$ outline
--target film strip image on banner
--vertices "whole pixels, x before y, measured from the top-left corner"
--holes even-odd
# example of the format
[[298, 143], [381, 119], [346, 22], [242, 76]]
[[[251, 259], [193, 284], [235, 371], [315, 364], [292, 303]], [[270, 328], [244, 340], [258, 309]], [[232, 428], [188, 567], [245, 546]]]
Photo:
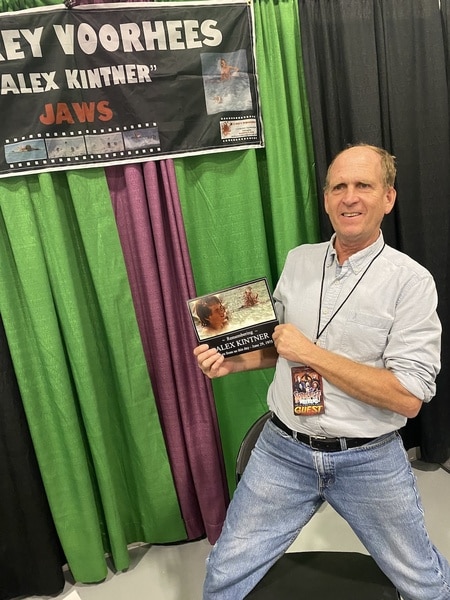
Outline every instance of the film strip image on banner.
[[11, 143], [6, 142], [4, 146], [5, 158], [7, 164], [18, 169], [41, 168], [70, 165], [77, 168], [84, 163], [108, 160], [133, 160], [141, 158], [150, 159], [161, 152], [158, 128], [155, 124], [138, 124], [124, 131], [103, 130], [88, 130], [53, 136], [48, 135], [45, 139], [41, 139], [40, 134], [19, 142], [15, 141]]
[[119, 162], [127, 163], [188, 155], [264, 147], [255, 62], [253, 12], [251, 3], [231, 0], [220, 4], [206, 0], [201, 2], [172, 2], [127, 4], [85, 5], [72, 8], [46, 7], [0, 14], [0, 57], [4, 71], [0, 74], [3, 117], [0, 127], [0, 177], [50, 170], [110, 165]]

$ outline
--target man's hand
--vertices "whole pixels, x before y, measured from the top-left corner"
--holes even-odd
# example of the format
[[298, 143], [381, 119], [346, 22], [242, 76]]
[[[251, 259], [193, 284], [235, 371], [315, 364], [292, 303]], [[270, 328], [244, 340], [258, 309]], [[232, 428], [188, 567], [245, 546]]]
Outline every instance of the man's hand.
[[198, 365], [204, 374], [211, 379], [221, 377], [233, 373], [274, 367], [278, 355], [273, 345], [260, 350], [256, 350], [243, 354], [231, 356], [226, 358], [214, 348], [209, 348], [208, 344], [203, 344], [194, 348], [194, 354], [197, 360]]
[[279, 355], [289, 361], [304, 364], [308, 364], [308, 357], [314, 348], [314, 344], [299, 330], [293, 324], [282, 324], [276, 326], [272, 337], [274, 341], [276, 349]]
[[196, 356], [198, 365], [204, 374], [211, 379], [224, 376], [234, 372], [235, 368], [232, 360], [225, 360], [224, 356], [218, 352], [217, 348], [209, 348], [208, 344], [203, 344], [194, 348], [194, 355]]

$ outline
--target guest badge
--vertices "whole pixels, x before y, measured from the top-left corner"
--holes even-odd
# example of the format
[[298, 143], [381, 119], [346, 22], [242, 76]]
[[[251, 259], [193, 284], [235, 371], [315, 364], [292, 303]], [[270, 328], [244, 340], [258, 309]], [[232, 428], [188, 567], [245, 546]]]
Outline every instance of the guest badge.
[[308, 366], [291, 367], [293, 398], [293, 411], [295, 416], [316, 416], [325, 412], [325, 407], [324, 403], [322, 379], [321, 375]]

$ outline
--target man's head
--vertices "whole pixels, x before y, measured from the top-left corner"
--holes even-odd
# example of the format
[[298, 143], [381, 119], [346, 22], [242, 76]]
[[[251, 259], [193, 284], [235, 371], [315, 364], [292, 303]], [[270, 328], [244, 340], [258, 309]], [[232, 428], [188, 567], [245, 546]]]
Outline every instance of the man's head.
[[381, 223], [385, 214], [391, 212], [395, 202], [396, 192], [393, 186], [396, 172], [394, 157], [381, 148], [364, 144], [360, 144], [346, 149], [338, 154], [331, 163], [327, 173], [326, 184], [324, 189], [325, 209], [336, 233], [336, 250], [343, 250], [343, 259], [373, 243], [378, 237]]

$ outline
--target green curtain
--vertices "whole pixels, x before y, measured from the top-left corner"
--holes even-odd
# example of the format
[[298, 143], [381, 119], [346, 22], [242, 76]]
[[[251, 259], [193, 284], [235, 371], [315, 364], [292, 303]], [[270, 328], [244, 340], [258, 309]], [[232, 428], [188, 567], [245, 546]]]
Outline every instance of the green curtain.
[[[257, 67], [266, 149], [231, 152], [176, 160], [176, 172], [197, 291], [199, 295], [266, 275], [272, 289], [280, 274], [288, 250], [301, 243], [319, 241], [318, 205], [315, 181], [313, 150], [301, 55], [297, 0], [256, 0], [254, 6]], [[266, 393], [273, 374], [272, 370], [238, 374], [213, 382], [230, 490], [235, 486], [235, 461], [239, 446], [247, 430], [257, 417], [267, 410]]]
[[70, 568], [76, 581], [88, 582], [101, 581], [107, 574], [105, 552], [110, 552], [116, 568], [121, 570], [129, 566], [127, 544], [138, 541], [158, 543], [185, 539], [186, 535], [180, 513], [144, 356], [110, 198], [103, 170], [90, 169], [5, 179], [1, 182], [0, 207], [0, 307], [32, 437], [54, 521]]

